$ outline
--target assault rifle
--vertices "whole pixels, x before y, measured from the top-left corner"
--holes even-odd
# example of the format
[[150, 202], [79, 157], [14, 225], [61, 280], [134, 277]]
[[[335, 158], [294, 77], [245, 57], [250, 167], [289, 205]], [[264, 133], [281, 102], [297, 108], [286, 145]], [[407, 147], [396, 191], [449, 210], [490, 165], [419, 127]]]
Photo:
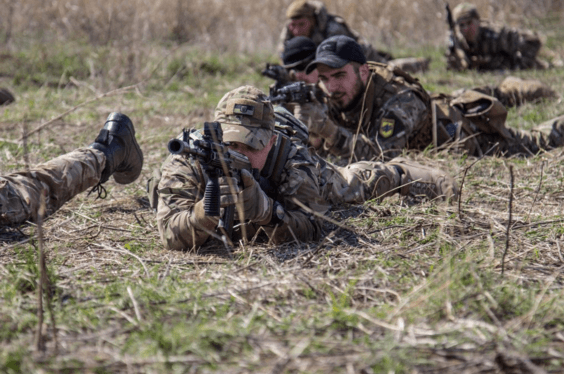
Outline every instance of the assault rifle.
[[[258, 169], [253, 169], [247, 157], [237, 152], [228, 150], [226, 145], [223, 141], [223, 133], [220, 122], [204, 122], [203, 134], [195, 129], [183, 130], [182, 139], [175, 138], [169, 141], [168, 149], [171, 154], [188, 156], [197, 159], [202, 166], [208, 178], [204, 195], [204, 207], [205, 215], [215, 217], [220, 216], [220, 189], [218, 178], [224, 175], [234, 177], [241, 183], [241, 172], [244, 168], [252, 173], [255, 179], [259, 179]], [[224, 208], [224, 213], [219, 222], [218, 228], [230, 239], [232, 238], [234, 215], [234, 204]]]
[[456, 32], [455, 23], [453, 19], [451, 10], [448, 2], [445, 2], [445, 6], [447, 23], [450, 29], [449, 46], [450, 55], [456, 60], [454, 66], [455, 70], [462, 70], [470, 68], [470, 61], [466, 54], [459, 44]]
[[269, 96], [270, 100], [273, 104], [288, 103], [305, 103], [315, 101], [323, 102], [323, 98], [325, 97], [325, 93], [315, 84], [307, 84], [304, 82], [299, 81], [277, 88], [276, 85], [271, 87]]

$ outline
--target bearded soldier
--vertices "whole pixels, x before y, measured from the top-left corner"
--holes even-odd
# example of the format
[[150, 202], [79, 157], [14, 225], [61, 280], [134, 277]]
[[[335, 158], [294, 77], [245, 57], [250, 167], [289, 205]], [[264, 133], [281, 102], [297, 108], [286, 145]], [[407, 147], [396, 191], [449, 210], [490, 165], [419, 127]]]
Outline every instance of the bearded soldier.
[[[234, 204], [238, 205], [236, 221], [240, 222], [239, 235], [245, 234], [249, 238], [261, 228], [274, 243], [296, 240], [307, 241], [320, 239], [322, 232], [322, 215], [328, 212], [331, 204], [350, 203], [361, 203], [369, 199], [386, 197], [395, 193], [410, 196], [422, 195], [432, 198], [456, 198], [457, 188], [453, 179], [444, 173], [404, 159], [398, 159], [386, 164], [378, 162], [362, 162], [343, 167], [335, 166], [312, 154], [304, 144], [307, 140], [307, 129], [281, 106], [274, 109], [266, 94], [253, 86], [243, 86], [229, 92], [219, 101], [215, 113], [215, 119], [223, 129], [223, 142], [229, 147], [230, 151], [247, 157], [253, 169], [259, 170], [260, 178], [255, 178], [247, 169], [241, 172], [241, 185], [233, 177], [219, 177], [221, 195], [220, 200], [222, 209]], [[209, 177], [203, 170], [200, 160], [182, 155], [170, 155], [161, 168], [162, 176], [158, 185], [157, 221], [160, 234], [166, 247], [172, 249], [189, 249], [199, 247], [213, 236], [220, 219], [206, 215], [204, 193]]]
[[544, 133], [538, 132], [532, 133], [505, 127], [507, 109], [494, 97], [471, 89], [455, 98], [441, 94], [430, 96], [416, 79], [400, 69], [383, 64], [367, 62], [360, 46], [353, 39], [343, 36], [336, 36], [326, 40], [317, 47], [316, 58], [306, 69], [307, 74], [317, 69], [319, 79], [330, 95], [328, 105], [307, 103], [298, 105], [295, 110], [296, 116], [308, 125], [312, 138], [322, 138], [324, 149], [334, 155], [360, 160], [389, 159], [401, 153], [403, 149], [423, 149], [432, 144], [436, 147], [453, 142], [469, 154], [479, 156], [494, 146], [493, 152], [505, 155], [521, 154], [528, 155], [564, 145], [562, 137], [563, 120], [553, 121], [551, 129], [543, 128]]
[[510, 70], [519, 69], [540, 69], [546, 67], [546, 64], [538, 60], [537, 56], [542, 44], [538, 36], [533, 32], [526, 30], [518, 30], [506, 27], [493, 26], [481, 20], [476, 7], [469, 3], [461, 3], [455, 7], [452, 13], [452, 20], [454, 24], [454, 30], [451, 30], [448, 39], [448, 47], [446, 52], [447, 68], [454, 70], [476, 69], [481, 71], [506, 69]]
[[51, 215], [64, 204], [78, 194], [90, 188], [103, 193], [101, 185], [112, 176], [118, 184], [129, 184], [136, 180], [140, 174], [143, 163], [143, 155], [135, 138], [135, 131], [131, 120], [126, 116], [120, 113], [111, 113], [95, 141], [87, 147], [78, 149], [58, 157], [46, 163], [39, 165], [28, 172], [21, 172], [0, 176], [0, 225], [16, 225], [28, 221], [36, 221], [41, 204], [41, 195], [45, 196], [45, 215]]

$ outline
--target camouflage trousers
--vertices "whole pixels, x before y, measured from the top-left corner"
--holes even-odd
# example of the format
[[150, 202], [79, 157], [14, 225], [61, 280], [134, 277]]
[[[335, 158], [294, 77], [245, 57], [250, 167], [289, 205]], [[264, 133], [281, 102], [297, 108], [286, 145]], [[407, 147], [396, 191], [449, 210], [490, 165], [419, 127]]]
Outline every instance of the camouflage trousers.
[[398, 192], [401, 196], [426, 197], [430, 199], [436, 199], [451, 200], [456, 198], [458, 194], [458, 187], [456, 181], [446, 173], [438, 169], [426, 166], [400, 157], [385, 163], [373, 161], [362, 161], [343, 167], [328, 163], [322, 173], [325, 183], [321, 189], [321, 196], [332, 204], [351, 203], [360, 204], [368, 200], [375, 199], [379, 201]]
[[64, 204], [75, 196], [98, 183], [105, 165], [106, 159], [102, 152], [94, 149], [81, 148], [51, 160], [32, 169], [28, 172], [19, 172], [0, 177], [0, 225], [15, 225], [28, 221], [36, 221], [40, 206], [42, 191], [45, 198], [46, 215], [52, 214]]
[[542, 151], [549, 151], [558, 147], [564, 146], [564, 115], [546, 122], [529, 131], [507, 127], [509, 137], [504, 137], [498, 134], [479, 134], [476, 139], [482, 154], [490, 150], [490, 154], [501, 154], [505, 156], [521, 155], [524, 156], [532, 156]]
[[396, 167], [380, 162], [372, 162], [364, 161], [351, 164], [347, 166], [343, 167], [328, 163], [322, 174], [325, 183], [321, 189], [321, 195], [324, 199], [332, 204], [351, 203], [362, 203], [367, 200], [375, 198], [383, 198], [397, 192], [401, 179], [400, 174]]

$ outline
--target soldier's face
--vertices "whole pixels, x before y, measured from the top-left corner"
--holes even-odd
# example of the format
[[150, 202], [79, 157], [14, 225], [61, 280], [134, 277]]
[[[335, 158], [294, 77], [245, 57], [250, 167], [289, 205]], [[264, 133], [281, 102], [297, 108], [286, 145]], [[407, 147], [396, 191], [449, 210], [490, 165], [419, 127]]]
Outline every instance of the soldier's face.
[[301, 36], [310, 37], [313, 29], [314, 24], [314, 20], [309, 17], [301, 17], [292, 19], [288, 25], [288, 29], [293, 38], [294, 37]]
[[475, 42], [478, 34], [479, 22], [476, 18], [467, 18], [466, 19], [462, 19], [457, 22], [459, 28], [461, 33], [467, 41], [471, 43]]
[[261, 150], [257, 150], [243, 143], [237, 142], [231, 142], [228, 148], [234, 151], [242, 154], [246, 156], [251, 164], [252, 167], [257, 169], [260, 171], [264, 166], [267, 160], [268, 155], [276, 139], [276, 135], [273, 135], [268, 144]]
[[317, 69], [320, 81], [331, 95], [331, 102], [339, 109], [343, 111], [347, 111], [352, 108], [363, 93], [367, 79], [368, 79], [369, 71], [367, 64], [361, 65], [357, 68], [350, 62], [341, 68], [335, 69], [323, 64], [318, 64]]

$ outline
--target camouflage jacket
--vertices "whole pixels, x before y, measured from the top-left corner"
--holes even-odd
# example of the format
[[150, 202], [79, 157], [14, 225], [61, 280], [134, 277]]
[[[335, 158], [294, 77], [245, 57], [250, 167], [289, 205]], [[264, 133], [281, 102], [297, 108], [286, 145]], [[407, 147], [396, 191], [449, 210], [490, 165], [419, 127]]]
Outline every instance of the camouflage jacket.
[[[361, 45], [367, 60], [380, 62], [384, 62], [391, 59], [391, 56], [384, 52], [380, 52], [376, 50], [354, 30], [350, 28], [342, 17], [334, 15], [328, 13], [324, 4], [319, 1], [310, 0], [309, 2], [315, 9], [315, 19], [316, 23], [310, 37], [317, 46], [326, 39], [332, 36], [339, 35], [343, 35], [351, 37]], [[285, 24], [279, 39], [278, 52], [280, 56], [284, 50], [284, 43], [293, 38]]]
[[[261, 227], [274, 243], [296, 239], [302, 241], [317, 240], [321, 235], [321, 220], [313, 212], [323, 215], [328, 211], [329, 206], [321, 195], [321, 188], [324, 183], [321, 169], [323, 165], [313, 159], [306, 148], [298, 142], [293, 142], [285, 167], [270, 191], [265, 191], [269, 197], [283, 205], [286, 214], [283, 222], [275, 226], [266, 225]], [[158, 186], [159, 198], [157, 216], [159, 232], [166, 247], [170, 249], [189, 249], [201, 246], [211, 237], [215, 227], [212, 223], [211, 230], [209, 223], [196, 221], [193, 211], [194, 205], [203, 198], [207, 177], [197, 160], [176, 155], [170, 155], [161, 167], [162, 177]], [[247, 223], [244, 228], [248, 237], [253, 236], [259, 228], [256, 224]]]
[[330, 106], [329, 117], [339, 128], [338, 140], [328, 148], [329, 152], [337, 156], [350, 157], [354, 147], [354, 157], [353, 161], [383, 159], [390, 159], [398, 155], [404, 148], [417, 149], [424, 149], [431, 141], [431, 116], [429, 95], [417, 80], [399, 69], [383, 64], [369, 62], [372, 73], [366, 87], [363, 97], [353, 109], [347, 112], [341, 112], [334, 107]]
[[[542, 66], [536, 57], [541, 47], [541, 42], [538, 36], [533, 32], [526, 30], [521, 31], [513, 28], [494, 26], [482, 22], [479, 28], [477, 42], [470, 44], [464, 38], [458, 31], [456, 36], [449, 33], [448, 47], [446, 52], [447, 68], [454, 70], [463, 70], [465, 65], [469, 64], [468, 68], [479, 70], [522, 69], [541, 68]], [[457, 54], [455, 49], [451, 46], [455, 45], [452, 39], [456, 37], [459, 47], [464, 52], [461, 54]], [[467, 62], [460, 61], [464, 57]]]

